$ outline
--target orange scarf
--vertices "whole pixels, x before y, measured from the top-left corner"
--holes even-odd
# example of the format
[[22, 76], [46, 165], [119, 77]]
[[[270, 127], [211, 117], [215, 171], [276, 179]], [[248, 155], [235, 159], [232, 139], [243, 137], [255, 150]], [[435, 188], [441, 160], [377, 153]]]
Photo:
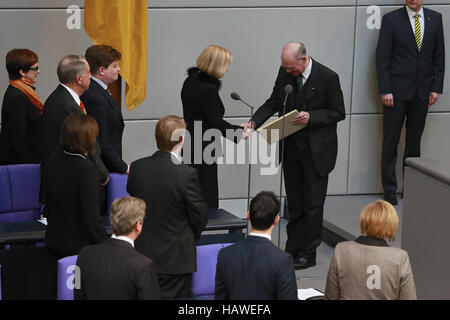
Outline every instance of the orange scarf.
[[37, 94], [33, 88], [32, 89], [33, 83], [33, 82], [27, 79], [23, 80], [9, 80], [10, 85], [18, 89], [26, 95], [30, 101], [42, 115], [43, 112], [43, 105]]

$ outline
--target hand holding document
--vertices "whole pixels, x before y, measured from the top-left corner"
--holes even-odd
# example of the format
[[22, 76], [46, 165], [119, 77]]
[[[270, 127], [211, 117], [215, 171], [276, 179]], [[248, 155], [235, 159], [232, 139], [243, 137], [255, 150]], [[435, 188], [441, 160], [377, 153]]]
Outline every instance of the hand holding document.
[[[292, 134], [304, 128], [309, 120], [309, 114], [306, 112], [301, 112], [300, 114], [298, 110], [293, 110], [285, 115], [284, 117], [279, 117], [275, 120], [261, 127], [256, 131], [260, 134], [266, 139], [269, 144], [271, 144]], [[283, 118], [284, 118], [284, 130], [283, 127]]]

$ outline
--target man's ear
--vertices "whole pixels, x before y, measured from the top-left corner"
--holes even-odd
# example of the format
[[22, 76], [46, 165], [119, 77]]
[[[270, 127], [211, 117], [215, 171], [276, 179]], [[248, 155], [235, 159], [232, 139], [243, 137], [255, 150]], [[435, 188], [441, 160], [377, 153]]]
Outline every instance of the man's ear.
[[280, 217], [278, 214], [275, 218], [273, 225], [275, 225], [279, 223]]

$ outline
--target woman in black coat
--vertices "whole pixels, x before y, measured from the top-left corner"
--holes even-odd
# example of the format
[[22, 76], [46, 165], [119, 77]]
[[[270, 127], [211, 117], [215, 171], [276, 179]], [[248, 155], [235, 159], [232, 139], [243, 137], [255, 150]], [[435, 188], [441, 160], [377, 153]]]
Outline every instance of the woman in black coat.
[[[213, 150], [209, 158], [207, 151], [206, 158], [203, 153], [206, 147], [212, 143], [219, 146], [221, 141], [204, 141], [203, 137], [205, 132], [210, 129], [214, 129], [219, 130], [221, 135], [225, 137], [231, 133], [234, 135], [234, 131], [243, 127], [231, 124], [223, 119], [225, 111], [224, 106], [219, 95], [219, 90], [221, 86], [221, 82], [219, 79], [223, 77], [227, 71], [232, 60], [232, 55], [228, 50], [216, 45], [211, 45], [206, 47], [197, 59], [197, 67], [188, 69], [188, 76], [183, 85], [181, 96], [183, 107], [183, 113], [190, 139], [187, 138], [183, 151], [185, 162], [189, 164], [198, 170], [204, 199], [207, 203], [209, 208], [218, 208], [218, 185], [216, 156], [219, 156]], [[237, 139], [234, 136], [230, 138], [236, 142]], [[201, 154], [200, 149], [195, 146], [201, 146]]]
[[98, 133], [98, 125], [93, 117], [82, 114], [72, 114], [63, 121], [61, 132], [61, 143], [63, 151], [54, 153], [46, 162], [43, 172], [43, 180], [42, 197], [46, 205], [45, 211], [48, 224], [45, 236], [45, 246], [54, 255], [59, 258], [71, 255], [76, 255], [85, 246], [101, 242], [108, 237], [100, 215], [99, 198], [99, 184], [100, 176], [94, 164], [87, 159], [87, 154], [93, 150]]
[[6, 66], [9, 77], [9, 85], [4, 95], [2, 110], [2, 115], [0, 139], [0, 165], [35, 163], [39, 163], [41, 159], [40, 152], [39, 130], [43, 105], [35, 91], [34, 85], [39, 74], [38, 57], [34, 52], [28, 49], [14, 49], [9, 51], [6, 57]]

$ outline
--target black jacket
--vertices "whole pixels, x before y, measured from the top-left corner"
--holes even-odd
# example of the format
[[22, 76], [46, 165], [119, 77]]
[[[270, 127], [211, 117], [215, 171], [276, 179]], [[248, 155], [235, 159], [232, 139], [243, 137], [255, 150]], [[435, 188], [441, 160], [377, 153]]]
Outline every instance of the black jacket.
[[206, 204], [203, 199], [199, 183], [198, 173], [195, 169], [183, 164], [175, 164], [169, 152], [158, 151], [150, 157], [139, 159], [131, 164], [127, 187], [128, 194], [145, 200], [147, 206], [145, 219], [142, 233], [135, 243], [137, 250], [155, 261], [158, 274], [183, 274], [196, 272], [196, 242], [207, 223], [207, 217]]
[[419, 53], [406, 7], [404, 7], [383, 16], [376, 53], [376, 65], [379, 93], [384, 94], [392, 93], [395, 99], [406, 101], [410, 100], [417, 92], [421, 100], [428, 101], [430, 92], [443, 93], [443, 88], [445, 65], [445, 54], [442, 15], [435, 11], [423, 7], [424, 17], [424, 35]]
[[283, 113], [283, 104], [285, 97], [285, 86], [290, 83], [295, 90], [287, 97], [286, 113], [295, 108], [301, 111], [307, 111], [310, 115], [310, 120], [307, 127], [291, 135], [295, 139], [299, 139], [304, 130], [306, 130], [315, 167], [321, 176], [329, 174], [334, 168], [336, 162], [338, 146], [337, 131], [337, 122], [345, 119], [346, 115], [342, 91], [340, 86], [339, 77], [335, 72], [319, 63], [311, 58], [313, 64], [310, 75], [302, 90], [304, 90], [304, 101], [303, 105], [295, 105], [294, 101], [294, 97], [298, 89], [297, 78], [286, 72], [284, 67], [280, 67], [271, 96], [266, 101], [255, 113], [252, 119], [255, 123], [257, 127], [261, 126], [267, 119], [277, 112], [280, 117]]
[[95, 118], [99, 127], [99, 134], [98, 139], [102, 152], [101, 157], [108, 170], [111, 172], [125, 173], [129, 167], [122, 159], [122, 138], [124, 127], [124, 123], [121, 111], [110, 94], [94, 80], [91, 79], [90, 86], [88, 90], [80, 97], [85, 106], [87, 113]]
[[76, 264], [79, 268], [81, 276], [80, 281], [81, 289], [74, 288], [74, 300], [140, 300], [159, 299], [159, 287], [155, 264], [152, 260], [141, 254], [134, 249], [132, 245], [122, 240], [114, 239], [108, 239], [103, 243], [83, 248], [78, 257]]
[[16, 164], [39, 163], [41, 159], [40, 140], [40, 134], [41, 114], [31, 102], [25, 94], [18, 89], [10, 85], [7, 89], [4, 96], [2, 108], [2, 115], [0, 139], [0, 164], [6, 165], [9, 164]]
[[[221, 85], [221, 81], [203, 72], [200, 72], [198, 68], [190, 68], [188, 71], [188, 77], [184, 82], [181, 94], [181, 98], [183, 106], [183, 114], [187, 129], [190, 134], [190, 141], [201, 141], [206, 130], [211, 129], [215, 129], [219, 130], [223, 137], [227, 137], [227, 129], [232, 136], [229, 136], [230, 140], [236, 142], [240, 139], [233, 137], [235, 133], [239, 138], [240, 134], [234, 130], [243, 129], [239, 126], [233, 125], [223, 119], [225, 113], [225, 109], [220, 97], [219, 92]], [[184, 147], [184, 154], [193, 154], [194, 149], [192, 144], [186, 139], [186, 143]], [[198, 122], [202, 124], [201, 137], [198, 136], [194, 130], [194, 122]], [[206, 146], [215, 141], [206, 141], [202, 142], [202, 153]], [[215, 155], [220, 156], [221, 150]], [[191, 152], [185, 151], [189, 147]], [[193, 159], [186, 159], [188, 161]]]
[[[67, 116], [73, 114], [82, 113], [81, 108], [67, 90], [60, 84], [50, 95], [44, 103], [44, 109], [42, 121], [42, 148], [43, 152], [42, 160], [43, 164], [54, 152], [61, 151], [60, 142], [60, 136], [62, 123]], [[89, 158], [96, 166], [99, 172], [99, 182], [103, 183], [107, 180], [109, 173], [102, 160], [101, 159], [101, 148], [96, 140], [95, 152], [89, 154]]]
[[69, 155], [61, 151], [52, 155], [47, 161], [42, 173], [42, 195], [46, 208], [46, 215], [48, 223], [45, 236], [45, 245], [56, 255], [62, 257], [77, 254], [84, 246], [101, 242], [107, 238], [106, 231], [100, 216], [99, 200], [98, 173], [94, 165], [88, 160], [78, 155]]
[[298, 300], [296, 281], [293, 264], [292, 256], [276, 247], [270, 240], [261, 237], [253, 236], [249, 236], [246, 240], [222, 249], [219, 252], [216, 270], [215, 289], [215, 300]]

